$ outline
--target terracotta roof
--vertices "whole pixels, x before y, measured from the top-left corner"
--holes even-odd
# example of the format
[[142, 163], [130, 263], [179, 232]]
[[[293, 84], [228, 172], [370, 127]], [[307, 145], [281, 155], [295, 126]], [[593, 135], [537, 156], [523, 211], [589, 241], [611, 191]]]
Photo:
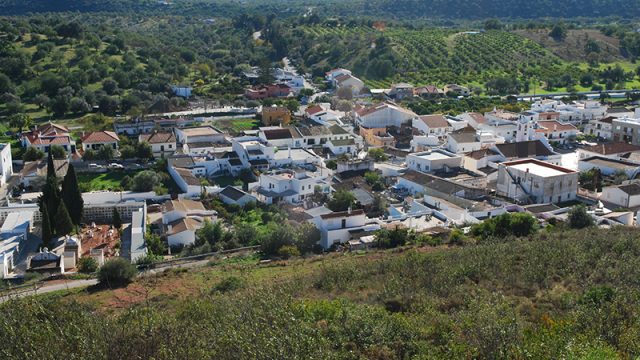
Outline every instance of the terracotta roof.
[[362, 117], [388, 108], [408, 114], [416, 117], [416, 114], [409, 110], [403, 108], [391, 102], [384, 102], [373, 106], [363, 108], [356, 110], [357, 114]]
[[484, 115], [474, 112], [471, 112], [467, 113], [469, 117], [471, 117], [476, 123], [481, 124], [485, 124], [487, 121]]
[[616, 154], [623, 153], [640, 151], [640, 146], [638, 146], [622, 142], [616, 142], [612, 143], [600, 144], [583, 148], [584, 151], [592, 152], [604, 155]]
[[177, 141], [173, 132], [155, 132], [151, 134], [140, 134], [140, 142], [146, 142], [150, 144], [167, 143], [173, 143]]
[[420, 116], [420, 119], [430, 128], [445, 128], [450, 126], [450, 125], [444, 116], [440, 114], [436, 114], [432, 115], [424, 115]]
[[196, 177], [192, 174], [190, 170], [181, 168], [175, 168], [176, 171], [188, 185], [200, 185], [200, 182], [197, 177]]
[[336, 77], [335, 76], [335, 81], [339, 84], [340, 84], [345, 81], [351, 78], [354, 78], [355, 80], [355, 77], [349, 74], [342, 74]]
[[195, 231], [202, 227], [202, 222], [192, 218], [187, 217], [170, 223], [172, 229], [166, 234], [172, 235], [183, 232], [189, 230]]
[[312, 105], [314, 106], [307, 107], [306, 111], [304, 112], [308, 115], [313, 115], [324, 110], [321, 106], [317, 105]]
[[109, 131], [98, 131], [96, 132], [92, 132], [87, 134], [81, 138], [82, 143], [107, 143], [115, 141], [119, 141], [119, 137], [115, 132]]
[[565, 131], [578, 130], [574, 125], [565, 123], [561, 123], [552, 119], [551, 121], [538, 121], [538, 128], [534, 131], [539, 132], [547, 133], [557, 131]]
[[184, 212], [193, 211], [202, 211], [206, 210], [202, 202], [198, 201], [191, 200], [185, 199], [180, 199], [176, 200], [168, 200], [164, 203], [166, 211], [171, 211], [175, 210]]
[[61, 135], [42, 137], [38, 136], [38, 134], [28, 134], [27, 137], [30, 144], [35, 145], [61, 145], [70, 144], [73, 142], [70, 136], [66, 135]]
[[43, 136], [58, 135], [63, 134], [67, 134], [69, 133], [69, 129], [67, 127], [50, 122], [49, 123], [39, 126], [33, 130], [35, 131], [33, 132], [38, 132]]
[[355, 216], [364, 214], [364, 210], [360, 209], [355, 209], [357, 210], [352, 210], [350, 214], [348, 211], [336, 212], [325, 214], [319, 216], [323, 219], [327, 219], [345, 217]]

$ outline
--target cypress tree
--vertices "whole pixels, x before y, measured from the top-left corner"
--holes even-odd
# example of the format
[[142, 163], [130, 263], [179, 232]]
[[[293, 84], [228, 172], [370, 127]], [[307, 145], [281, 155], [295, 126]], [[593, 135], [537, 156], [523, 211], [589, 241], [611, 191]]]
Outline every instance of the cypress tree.
[[48, 211], [46, 205], [45, 205], [42, 210], [42, 227], [41, 225], [42, 233], [42, 245], [45, 246], [49, 246], [49, 242], [50, 243], [53, 236], [52, 230], [51, 228], [51, 224], [49, 220], [49, 216]]
[[114, 227], [118, 230], [120, 230], [122, 226], [122, 220], [117, 208], [114, 207], [113, 210], [112, 223]]
[[73, 231], [73, 224], [70, 217], [64, 202], [60, 201], [58, 209], [56, 213], [55, 228], [57, 235], [62, 236], [67, 235]]
[[83, 200], [82, 195], [79, 189], [77, 178], [73, 165], [69, 164], [67, 172], [63, 180], [62, 187], [62, 198], [68, 211], [74, 225], [79, 225], [82, 219], [83, 209]]
[[50, 224], [55, 224], [56, 210], [58, 209], [60, 201], [60, 194], [58, 189], [57, 178], [53, 177], [48, 177], [43, 188], [42, 194], [39, 200], [39, 204], [41, 213], [45, 212], [44, 211], [44, 207], [46, 206], [48, 211]]
[[53, 157], [51, 149], [49, 149], [47, 163], [47, 179], [52, 178], [56, 178], [56, 174], [55, 167], [53, 159]]

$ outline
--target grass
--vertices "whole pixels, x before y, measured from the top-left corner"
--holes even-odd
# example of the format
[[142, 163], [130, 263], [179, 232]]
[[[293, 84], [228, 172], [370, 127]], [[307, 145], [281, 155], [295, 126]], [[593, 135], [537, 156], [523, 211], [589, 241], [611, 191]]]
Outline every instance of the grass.
[[240, 118], [236, 119], [215, 120], [214, 125], [222, 130], [228, 131], [235, 134], [242, 132], [242, 131], [256, 129], [260, 126], [260, 121], [256, 119], [252, 118]]
[[221, 177], [216, 177], [213, 181], [214, 184], [219, 186], [223, 188], [230, 185], [242, 185], [242, 183], [238, 178], [231, 176], [219, 176]]
[[122, 180], [125, 176], [133, 177], [139, 170], [133, 171], [109, 171], [105, 173], [96, 174], [92, 173], [78, 173], [77, 175], [79, 183], [84, 192], [85, 191], [113, 190], [119, 188]]

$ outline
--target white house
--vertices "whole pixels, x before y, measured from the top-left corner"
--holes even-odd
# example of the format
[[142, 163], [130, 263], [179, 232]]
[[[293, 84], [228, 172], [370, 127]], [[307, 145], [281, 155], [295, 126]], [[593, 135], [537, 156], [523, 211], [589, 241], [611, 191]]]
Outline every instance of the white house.
[[5, 186], [9, 179], [13, 174], [12, 158], [11, 147], [9, 143], [0, 143], [0, 186]]
[[535, 203], [556, 203], [574, 200], [577, 194], [579, 172], [534, 159], [525, 159], [502, 163], [499, 166], [497, 185], [497, 194], [520, 201]]
[[91, 132], [81, 137], [82, 147], [84, 151], [91, 150], [97, 151], [104, 146], [111, 148], [114, 150], [118, 150], [119, 137], [115, 132], [111, 131], [98, 131], [94, 132]]
[[352, 75], [352, 72], [349, 70], [341, 68], [337, 68], [325, 73], [325, 79], [332, 84], [334, 84], [335, 79], [339, 76], [344, 75]]
[[212, 210], [206, 210], [201, 202], [183, 199], [177, 200], [168, 200], [164, 205], [162, 220], [165, 227], [169, 246], [191, 245], [195, 242], [195, 232], [203, 226], [205, 221], [210, 221], [215, 219], [216, 212]]
[[196, 231], [203, 227], [204, 224], [199, 220], [191, 218], [182, 218], [166, 225], [167, 242], [170, 247], [175, 247], [191, 245], [195, 243], [196, 237]]
[[578, 164], [578, 169], [582, 172], [588, 171], [594, 168], [599, 169], [601, 174], [607, 176], [613, 175], [619, 172], [624, 172], [629, 179], [632, 179], [636, 177], [640, 171], [640, 164], [624, 160], [612, 159], [604, 157], [597, 157], [590, 157], [592, 158], [579, 159]]
[[561, 123], [557, 121], [552, 120], [552, 121], [537, 121], [537, 127], [535, 130], [536, 138], [544, 137], [550, 142], [556, 142], [562, 144], [564, 144], [571, 140], [575, 140], [576, 136], [577, 136], [579, 131], [574, 125], [566, 123]]
[[337, 89], [346, 88], [351, 90], [353, 96], [358, 96], [364, 87], [364, 82], [355, 76], [345, 74], [335, 77], [334, 82], [334, 87]]
[[305, 146], [302, 136], [295, 127], [291, 126], [282, 127], [280, 126], [270, 126], [266, 127], [260, 127], [258, 133], [258, 137], [264, 141], [279, 149], [285, 149], [289, 147], [294, 148], [300, 148]]
[[612, 138], [612, 123], [614, 119], [613, 117], [607, 117], [590, 121], [585, 125], [584, 134], [595, 136], [602, 139], [609, 140]]
[[380, 229], [380, 225], [375, 222], [368, 223], [365, 213], [362, 209], [354, 210], [349, 210], [341, 212], [332, 212], [327, 214], [323, 214], [311, 220], [319, 229], [321, 233], [320, 245], [325, 249], [329, 248], [334, 244], [338, 244], [345, 243], [352, 239], [352, 234], [363, 231], [370, 232]]
[[412, 170], [423, 172], [430, 172], [444, 169], [460, 167], [462, 164], [462, 157], [444, 150], [434, 150], [417, 153], [411, 153], [406, 158], [407, 167]]
[[630, 144], [623, 142], [613, 142], [609, 143], [599, 144], [591, 146], [578, 148], [578, 155], [579, 159], [584, 159], [596, 156], [600, 157], [604, 157], [612, 159], [622, 159], [629, 158], [630, 155], [640, 153], [640, 146]]
[[453, 131], [453, 127], [452, 127], [444, 116], [440, 114], [435, 114], [433, 115], [423, 115], [416, 119], [412, 119], [412, 126], [417, 129], [421, 131], [426, 135], [436, 136], [441, 139], [445, 138], [448, 133]]
[[333, 110], [328, 107], [324, 107], [320, 105], [313, 105], [305, 108], [305, 117], [311, 120], [320, 124], [326, 125], [330, 122], [337, 122], [344, 116], [340, 112]]
[[327, 175], [322, 175], [301, 170], [296, 170], [286, 169], [284, 170], [278, 170], [260, 174], [259, 180], [255, 190], [258, 200], [267, 204], [276, 204], [281, 202], [285, 202], [293, 204], [300, 204], [306, 199], [314, 194], [317, 185], [323, 193], [330, 193], [330, 187], [326, 180]]
[[400, 127], [404, 124], [412, 124], [414, 119], [418, 119], [418, 115], [411, 111], [403, 108], [392, 102], [384, 102], [368, 107], [366, 107], [355, 110], [355, 114], [356, 122], [360, 125], [367, 128], [380, 128], [392, 126]]
[[175, 128], [174, 130], [177, 141], [182, 144], [185, 149], [184, 153], [189, 153], [190, 146], [194, 148], [198, 147], [207, 146], [211, 147], [215, 144], [220, 144], [225, 143], [225, 134], [211, 126], [197, 126], [199, 127], [181, 128]]
[[75, 142], [71, 136], [68, 128], [49, 122], [49, 123], [36, 127], [31, 131], [22, 135], [22, 143], [24, 147], [34, 147], [46, 153], [48, 153], [50, 146], [55, 145], [60, 146], [68, 153], [76, 152]]
[[153, 153], [155, 157], [162, 157], [170, 155], [174, 153], [177, 149], [177, 145], [176, 138], [173, 132], [162, 132], [154, 131], [153, 133], [147, 134], [139, 134], [139, 142], [146, 142], [151, 146]]
[[621, 185], [604, 187], [603, 189], [601, 199], [604, 202], [623, 208], [635, 208], [640, 206], [640, 185], [636, 182], [632, 182]]
[[478, 137], [475, 130], [472, 128], [468, 127], [461, 130], [447, 134], [447, 142], [446, 146], [447, 150], [453, 153], [464, 153], [479, 150], [483, 147], [483, 143]]
[[217, 213], [213, 210], [207, 210], [202, 203], [203, 202], [185, 199], [178, 199], [176, 200], [167, 200], [164, 204], [162, 218], [163, 224], [168, 224], [179, 219], [188, 217], [192, 218], [196, 218], [201, 221], [208, 220], [213, 220]]
[[446, 85], [445, 85], [443, 90], [445, 94], [452, 93], [459, 94], [457, 95], [464, 96], [469, 96], [470, 94], [470, 89], [467, 87], [456, 84], [448, 84]]
[[333, 155], [339, 155], [344, 154], [353, 155], [357, 154], [358, 149], [358, 145], [353, 138], [349, 138], [345, 139], [332, 139], [327, 141], [326, 146]]

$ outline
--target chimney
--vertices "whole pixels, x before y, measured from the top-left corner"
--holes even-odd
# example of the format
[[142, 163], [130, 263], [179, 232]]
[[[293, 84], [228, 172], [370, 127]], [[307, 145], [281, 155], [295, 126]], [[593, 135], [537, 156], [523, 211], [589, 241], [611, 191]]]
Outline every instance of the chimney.
[[352, 211], [352, 207], [350, 206], [349, 206], [347, 211], [348, 215], [351, 215]]

